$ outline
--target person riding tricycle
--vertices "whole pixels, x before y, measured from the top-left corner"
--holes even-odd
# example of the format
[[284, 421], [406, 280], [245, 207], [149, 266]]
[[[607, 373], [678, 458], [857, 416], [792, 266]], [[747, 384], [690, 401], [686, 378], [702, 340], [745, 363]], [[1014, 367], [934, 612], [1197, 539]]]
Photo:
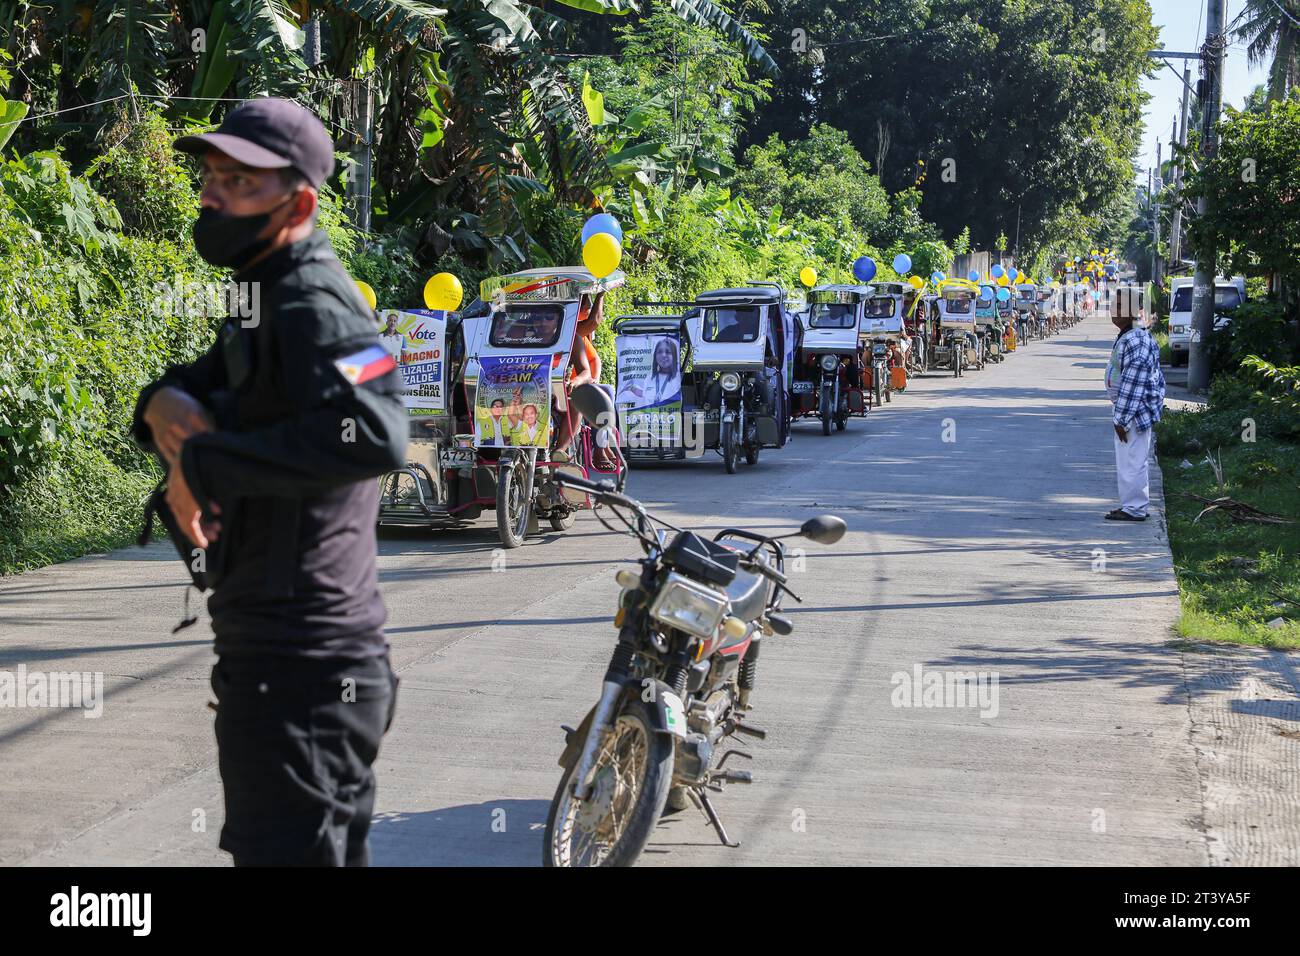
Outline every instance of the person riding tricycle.
[[799, 319], [804, 330], [795, 363], [795, 378], [792, 388], [794, 417], [815, 415], [820, 419], [823, 435], [831, 435], [831, 425], [843, 432], [851, 415], [866, 415], [869, 404], [862, 389], [863, 364], [859, 339], [859, 331], [866, 304], [874, 290], [867, 285], [820, 285], [808, 292], [808, 311]]
[[[590, 506], [586, 495], [560, 489], [554, 478], [561, 471], [581, 476], [618, 474], [623, 466], [617, 457], [596, 442], [592, 429], [581, 425], [568, 400], [574, 388], [599, 381], [601, 362], [590, 340], [601, 317], [602, 295], [626, 282], [622, 271], [598, 280], [584, 267], [560, 267], [531, 270], [483, 280], [479, 298], [462, 313], [455, 341], [464, 359], [443, 364], [448, 405], [423, 438], [432, 448], [428, 462], [411, 464], [406, 471], [388, 476], [381, 522], [456, 528], [479, 517], [484, 509], [494, 509], [502, 545], [518, 548], [543, 518], [558, 532], [571, 527], [578, 511]], [[395, 489], [412, 478], [419, 494], [399, 496]]]

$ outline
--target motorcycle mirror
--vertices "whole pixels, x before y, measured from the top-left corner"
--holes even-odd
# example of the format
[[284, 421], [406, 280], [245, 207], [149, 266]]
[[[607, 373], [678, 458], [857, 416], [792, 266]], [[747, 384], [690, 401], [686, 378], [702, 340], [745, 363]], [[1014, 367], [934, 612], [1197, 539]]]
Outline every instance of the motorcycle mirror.
[[569, 398], [582, 417], [596, 427], [608, 427], [613, 423], [615, 415], [615, 406], [608, 393], [595, 384], [586, 383], [573, 390]]
[[800, 531], [801, 536], [821, 544], [834, 544], [842, 538], [847, 529], [846, 523], [840, 518], [830, 515], [822, 515], [810, 519], [803, 524]]

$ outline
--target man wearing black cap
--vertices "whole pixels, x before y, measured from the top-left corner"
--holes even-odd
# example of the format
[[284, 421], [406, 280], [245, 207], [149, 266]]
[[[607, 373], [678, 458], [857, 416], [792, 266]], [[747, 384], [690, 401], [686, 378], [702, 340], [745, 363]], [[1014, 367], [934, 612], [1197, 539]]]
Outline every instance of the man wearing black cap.
[[382, 628], [386, 615], [377, 584], [375, 528], [379, 501], [374, 477], [404, 464], [407, 425], [394, 361], [376, 340], [374, 315], [315, 224], [319, 188], [335, 166], [330, 138], [315, 115], [289, 101], [263, 97], [236, 107], [214, 134], [181, 137], [176, 148], [201, 156], [204, 186], [193, 238], [201, 257], [233, 271], [241, 288], [256, 283], [258, 310], [249, 320], [227, 319], [213, 348], [191, 364], [173, 367], [139, 396], [132, 430], [139, 443], [161, 455], [168, 468], [165, 499], [152, 501], [172, 529], [198, 585], [213, 588], [208, 604], [218, 658], [210, 681], [218, 702], [215, 730], [227, 813], [219, 844], [240, 864], [366, 865], [375, 782], [371, 768], [391, 718], [396, 685]]

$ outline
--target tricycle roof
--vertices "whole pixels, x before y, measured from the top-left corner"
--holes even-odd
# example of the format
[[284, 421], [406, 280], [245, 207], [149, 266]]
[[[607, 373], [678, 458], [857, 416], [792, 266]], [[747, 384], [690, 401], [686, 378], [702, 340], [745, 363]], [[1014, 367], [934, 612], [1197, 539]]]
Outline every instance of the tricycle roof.
[[678, 331], [682, 328], [682, 317], [678, 315], [626, 315], [618, 318], [613, 324], [614, 331], [619, 334], [664, 333]]
[[807, 302], [812, 303], [839, 303], [846, 304], [862, 301], [875, 293], [875, 287], [868, 285], [828, 284], [813, 287], [807, 294]]
[[722, 304], [748, 305], [771, 304], [781, 304], [784, 300], [784, 292], [774, 287], [761, 287], [753, 286], [715, 290], [700, 294], [696, 299], [696, 305], [702, 307], [716, 306]]
[[525, 270], [502, 276], [489, 277], [480, 282], [480, 297], [485, 301], [491, 301], [499, 296], [506, 301], [576, 301], [583, 295], [590, 295], [619, 288], [626, 283], [626, 274], [619, 269], [606, 277], [597, 279], [587, 268], [579, 266], [559, 266]]

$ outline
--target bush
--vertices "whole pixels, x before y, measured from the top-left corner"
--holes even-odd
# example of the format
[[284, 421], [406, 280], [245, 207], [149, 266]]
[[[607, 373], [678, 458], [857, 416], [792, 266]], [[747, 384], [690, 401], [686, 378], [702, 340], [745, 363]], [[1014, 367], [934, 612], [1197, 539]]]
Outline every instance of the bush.
[[178, 243], [188, 242], [190, 226], [198, 212], [198, 199], [194, 181], [180, 156], [173, 149], [174, 136], [160, 115], [149, 112], [138, 122], [130, 122], [125, 114], [105, 131], [103, 139], [112, 144], [108, 151], [92, 162], [86, 173], [89, 183], [121, 212], [124, 230], [130, 235], [166, 238]]
[[[190, 361], [212, 344], [221, 317], [177, 314], [170, 291], [223, 283], [225, 275], [197, 257], [188, 235], [197, 206], [189, 174], [177, 164], [161, 121], [147, 120], [92, 166], [86, 177], [75, 177], [58, 152], [39, 152], [0, 164], [0, 575], [127, 543], [137, 531], [145, 494], [159, 477], [159, 466], [133, 444], [127, 431], [139, 391], [170, 365]], [[423, 278], [403, 236], [391, 236], [362, 250], [356, 233], [343, 223], [339, 199], [328, 191], [322, 198], [321, 222], [351, 274], [374, 285], [383, 305], [419, 306]], [[117, 205], [91, 187], [92, 180], [117, 198]]]

